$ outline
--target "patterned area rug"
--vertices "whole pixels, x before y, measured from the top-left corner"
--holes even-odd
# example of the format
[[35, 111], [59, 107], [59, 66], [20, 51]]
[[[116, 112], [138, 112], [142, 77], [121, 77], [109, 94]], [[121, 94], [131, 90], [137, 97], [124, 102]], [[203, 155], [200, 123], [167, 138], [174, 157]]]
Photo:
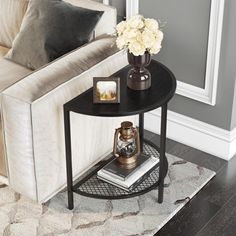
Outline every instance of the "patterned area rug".
[[0, 235], [7, 236], [77, 236], [118, 236], [153, 235], [177, 213], [186, 203], [186, 201], [176, 204], [176, 200], [183, 199], [187, 197], [192, 198], [216, 173], [212, 171], [198, 166], [192, 163], [186, 162], [179, 158], [168, 154], [169, 168], [168, 176], [166, 177], [165, 186], [164, 201], [161, 205], [157, 203], [157, 196], [158, 190], [154, 190], [142, 196], [124, 200], [101, 200], [88, 198], [75, 194], [75, 207], [73, 211], [67, 210], [67, 196], [65, 190], [58, 194], [53, 199], [42, 205], [36, 203], [13, 191], [7, 186], [0, 184]]

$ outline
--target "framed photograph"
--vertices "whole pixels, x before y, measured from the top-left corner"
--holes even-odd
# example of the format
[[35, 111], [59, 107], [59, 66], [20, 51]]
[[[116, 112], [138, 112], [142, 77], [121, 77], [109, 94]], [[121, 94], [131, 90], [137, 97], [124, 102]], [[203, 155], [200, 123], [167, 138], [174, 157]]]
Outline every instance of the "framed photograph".
[[120, 78], [118, 77], [94, 77], [93, 80], [93, 102], [96, 103], [120, 103]]

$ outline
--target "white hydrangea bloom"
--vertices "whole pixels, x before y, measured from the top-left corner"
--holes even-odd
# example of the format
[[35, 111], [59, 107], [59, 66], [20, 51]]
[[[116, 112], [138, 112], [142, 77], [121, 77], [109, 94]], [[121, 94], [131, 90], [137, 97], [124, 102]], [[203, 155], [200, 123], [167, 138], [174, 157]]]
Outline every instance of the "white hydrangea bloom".
[[156, 54], [159, 53], [159, 52], [161, 48], [161, 46], [157, 40], [150, 49], [150, 53], [152, 54]]
[[144, 44], [146, 48], [151, 48], [155, 42], [156, 41], [156, 37], [155, 36], [150, 30], [147, 29], [142, 32], [142, 36], [143, 44]]
[[144, 54], [146, 50], [145, 46], [143, 44], [136, 40], [133, 40], [135, 41], [131, 41], [133, 42], [129, 44], [128, 47], [129, 51], [135, 55], [135, 56], [139, 56]]
[[137, 37], [139, 33], [140, 32], [136, 29], [126, 29], [123, 34], [123, 35], [127, 40], [128, 42], [130, 38], [131, 39], [132, 39]]
[[154, 31], [158, 31], [159, 27], [159, 26], [158, 22], [154, 19], [147, 18], [146, 20], [145, 18], [145, 27], [151, 31], [156, 32]]
[[122, 21], [116, 26], [116, 30], [118, 34], [119, 35], [123, 34], [123, 33], [127, 27], [127, 25], [126, 21]]
[[121, 36], [117, 38], [116, 43], [116, 44], [119, 49], [123, 49], [126, 45], [126, 41], [124, 37], [122, 36]]
[[142, 55], [147, 51], [152, 54], [156, 54], [160, 51], [163, 38], [163, 33], [159, 30], [159, 26], [158, 22], [154, 19], [147, 18], [147, 19], [140, 15], [135, 15], [128, 20], [120, 22], [116, 27], [117, 37], [116, 43], [118, 48], [121, 49], [127, 48], [130, 52], [137, 56]]
[[157, 35], [156, 33], [156, 38], [159, 44], [161, 44], [164, 37], [164, 35], [162, 31], [158, 31]]
[[128, 26], [131, 28], [136, 29], [140, 29], [144, 27], [144, 20], [143, 16], [140, 15], [136, 15], [132, 17], [127, 21]]

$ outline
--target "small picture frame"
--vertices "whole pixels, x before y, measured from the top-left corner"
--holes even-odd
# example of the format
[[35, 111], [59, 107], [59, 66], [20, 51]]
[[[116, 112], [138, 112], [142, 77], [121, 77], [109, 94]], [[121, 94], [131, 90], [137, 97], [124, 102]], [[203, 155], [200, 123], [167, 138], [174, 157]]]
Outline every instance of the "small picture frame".
[[94, 77], [93, 80], [93, 102], [96, 103], [120, 103], [120, 78], [118, 77]]

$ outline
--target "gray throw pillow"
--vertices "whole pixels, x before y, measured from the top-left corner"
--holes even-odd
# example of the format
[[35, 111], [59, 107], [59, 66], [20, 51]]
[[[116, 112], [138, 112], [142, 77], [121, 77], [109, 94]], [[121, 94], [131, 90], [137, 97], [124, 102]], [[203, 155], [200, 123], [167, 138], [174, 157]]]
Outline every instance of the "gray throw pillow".
[[30, 2], [19, 33], [13, 43], [13, 47], [6, 56], [8, 59], [32, 69], [36, 69], [77, 48], [88, 42], [92, 34], [94, 29], [103, 13], [102, 11], [96, 11], [75, 6], [60, 0], [32, 0]]

